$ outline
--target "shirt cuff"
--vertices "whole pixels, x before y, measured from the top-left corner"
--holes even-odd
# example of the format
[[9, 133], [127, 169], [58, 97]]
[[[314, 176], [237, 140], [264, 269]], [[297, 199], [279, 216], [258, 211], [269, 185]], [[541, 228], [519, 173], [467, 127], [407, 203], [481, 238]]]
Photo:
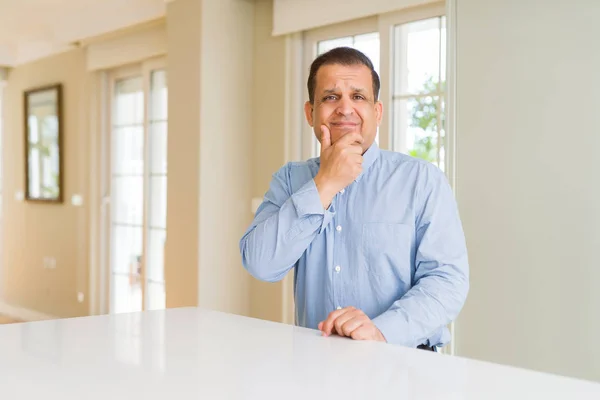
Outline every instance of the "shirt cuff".
[[394, 310], [389, 310], [371, 320], [383, 335], [388, 343], [414, 348], [423, 343], [414, 343], [414, 339], [409, 331], [409, 327], [403, 315], [401, 309], [392, 309]]
[[335, 214], [335, 210], [333, 202], [327, 210], [324, 210], [314, 179], [311, 179], [296, 192], [292, 196], [292, 202], [299, 218], [312, 215], [318, 215], [323, 216], [322, 222], [319, 229], [320, 234], [330, 222]]

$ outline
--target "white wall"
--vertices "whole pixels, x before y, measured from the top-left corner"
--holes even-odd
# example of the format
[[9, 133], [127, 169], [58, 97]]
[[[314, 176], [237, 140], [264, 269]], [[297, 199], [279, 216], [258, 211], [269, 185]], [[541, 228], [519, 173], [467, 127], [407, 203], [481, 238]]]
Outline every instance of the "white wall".
[[595, 0], [558, 1], [516, 0], [499, 1], [457, 0], [457, 196], [468, 241], [471, 265], [471, 292], [457, 325], [457, 351], [459, 355], [600, 381], [600, 266], [597, 261], [600, 244], [600, 106], [600, 25], [597, 20], [600, 13], [600, 2]]
[[440, 0], [372, 0], [368, 1], [360, 0], [273, 0], [273, 34], [279, 35], [308, 30], [315, 28], [366, 17], [434, 2]]

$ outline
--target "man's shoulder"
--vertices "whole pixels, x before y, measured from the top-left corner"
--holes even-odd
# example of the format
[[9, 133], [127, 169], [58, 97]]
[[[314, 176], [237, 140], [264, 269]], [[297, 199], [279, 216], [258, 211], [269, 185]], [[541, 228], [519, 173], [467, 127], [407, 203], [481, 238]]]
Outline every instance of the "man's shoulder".
[[279, 169], [278, 173], [283, 173], [289, 176], [299, 173], [303, 175], [308, 171], [318, 170], [319, 166], [319, 158], [312, 158], [302, 161], [291, 161], [286, 163]]
[[319, 158], [312, 158], [304, 161], [291, 161], [284, 164], [274, 175], [274, 177], [285, 181], [287, 185], [292, 187], [292, 189], [296, 188], [314, 177], [318, 171], [319, 167]]
[[394, 151], [386, 150], [381, 150], [381, 158], [383, 167], [401, 168], [409, 170], [415, 170], [426, 173], [433, 173], [442, 172], [438, 167], [429, 161], [411, 156], [410, 155]]

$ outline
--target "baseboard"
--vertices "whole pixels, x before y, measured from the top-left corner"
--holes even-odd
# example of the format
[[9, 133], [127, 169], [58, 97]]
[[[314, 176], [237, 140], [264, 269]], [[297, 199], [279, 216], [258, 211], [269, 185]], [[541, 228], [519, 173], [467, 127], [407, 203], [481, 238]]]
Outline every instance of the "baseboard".
[[58, 317], [42, 313], [37, 311], [15, 306], [10, 305], [0, 300], [0, 314], [1, 314], [14, 319], [25, 322], [58, 319]]

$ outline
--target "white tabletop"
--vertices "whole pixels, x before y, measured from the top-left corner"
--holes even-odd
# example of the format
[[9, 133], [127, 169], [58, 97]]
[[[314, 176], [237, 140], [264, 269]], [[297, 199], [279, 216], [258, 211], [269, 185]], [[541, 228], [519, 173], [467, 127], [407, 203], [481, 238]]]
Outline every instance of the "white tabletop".
[[192, 308], [58, 320], [0, 326], [0, 397], [4, 399], [231, 399], [427, 399], [600, 399], [600, 384], [576, 380], [449, 356], [431, 352], [372, 342], [360, 342], [338, 337], [322, 337], [318, 331]]

